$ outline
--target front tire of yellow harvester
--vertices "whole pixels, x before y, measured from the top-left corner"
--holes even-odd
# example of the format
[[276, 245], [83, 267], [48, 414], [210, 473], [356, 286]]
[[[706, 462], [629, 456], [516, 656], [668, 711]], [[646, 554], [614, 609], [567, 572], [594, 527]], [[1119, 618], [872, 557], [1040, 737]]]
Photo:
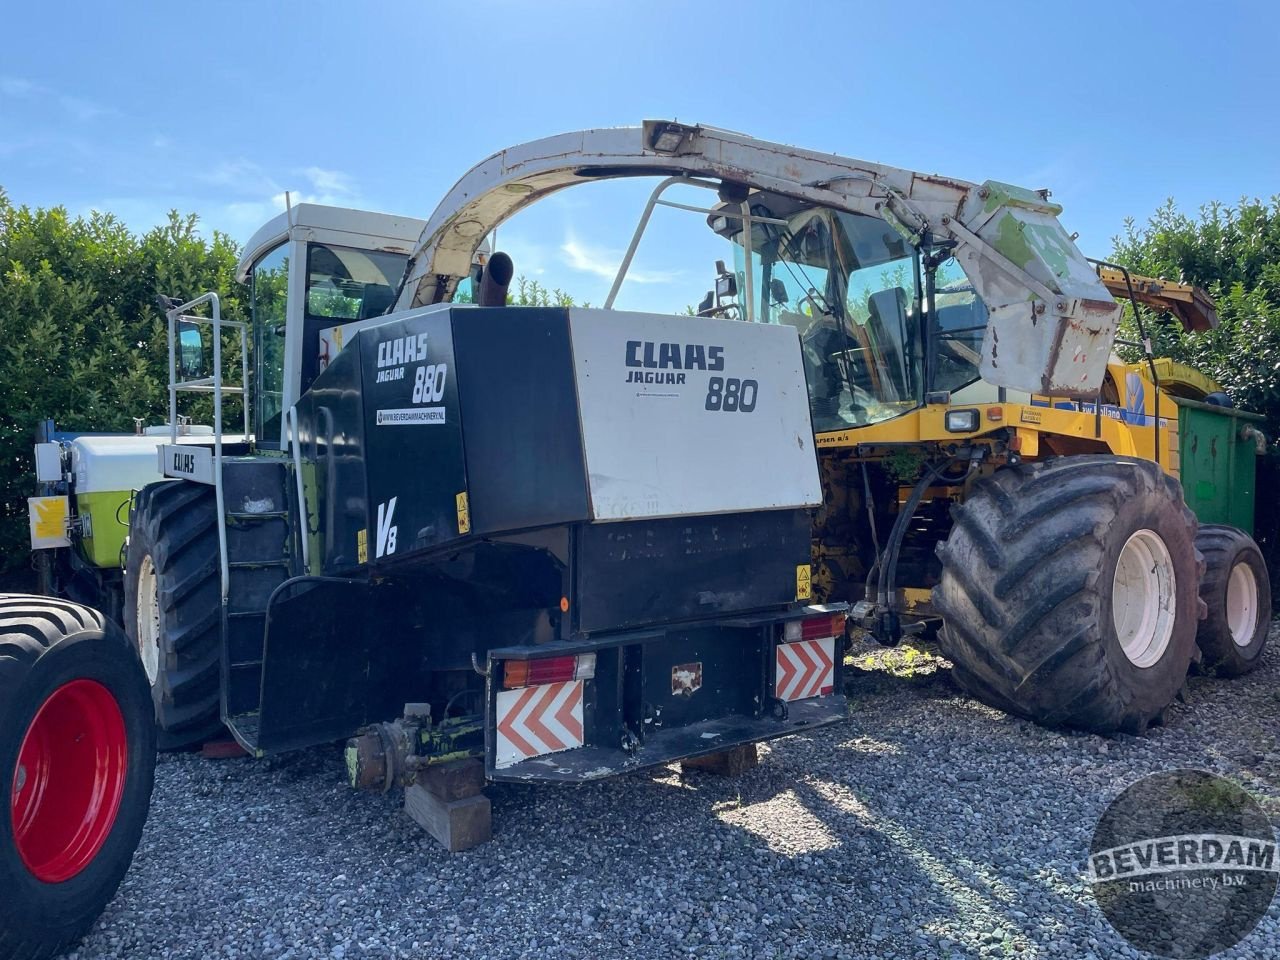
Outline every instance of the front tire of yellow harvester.
[[1197, 525], [1178, 484], [1151, 462], [1110, 456], [1074, 456], [1005, 468], [977, 484], [967, 502], [953, 510], [953, 531], [938, 551], [944, 569], [932, 601], [944, 620], [939, 642], [961, 687], [981, 702], [1048, 726], [1082, 729], [1104, 734], [1139, 733], [1158, 721], [1183, 685], [1194, 654], [1200, 607], [1197, 590], [1202, 562], [1195, 545]]

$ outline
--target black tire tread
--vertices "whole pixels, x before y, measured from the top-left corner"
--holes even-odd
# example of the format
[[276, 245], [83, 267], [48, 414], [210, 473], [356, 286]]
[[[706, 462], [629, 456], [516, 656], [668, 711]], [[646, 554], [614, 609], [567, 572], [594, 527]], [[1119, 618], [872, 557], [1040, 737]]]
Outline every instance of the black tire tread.
[[136, 495], [131, 521], [125, 580], [125, 629], [136, 643], [136, 608], [137, 572], [145, 554], [150, 551], [157, 575], [157, 599], [166, 623], [167, 634], [161, 639], [161, 665], [153, 691], [160, 749], [179, 750], [200, 744], [221, 730], [220, 706], [221, 619], [216, 508], [212, 488], [188, 481], [172, 480], [148, 484]]
[[[1199, 625], [1197, 639], [1203, 655], [1202, 671], [1226, 677], [1244, 675], [1260, 663], [1271, 621], [1270, 579], [1266, 574], [1265, 559], [1254, 540], [1242, 530], [1231, 525], [1207, 524], [1199, 528], [1196, 543], [1205, 560], [1205, 568], [1200, 582], [1199, 595], [1206, 608], [1206, 615]], [[1221, 608], [1226, 594], [1227, 579], [1237, 560], [1251, 552], [1264, 573], [1258, 581], [1260, 606], [1260, 629], [1263, 633], [1262, 642], [1250, 657], [1245, 657], [1236, 649]]]
[[1099, 580], [1109, 523], [1123, 504], [1136, 497], [1153, 495], [1175, 501], [1192, 537], [1197, 523], [1183, 502], [1180, 486], [1150, 462], [1107, 456], [1071, 456], [1007, 467], [976, 483], [966, 503], [953, 508], [953, 532], [938, 549], [944, 575], [933, 593], [934, 607], [942, 614], [941, 649], [954, 664], [953, 677], [964, 691], [993, 707], [1046, 725], [1073, 727], [1103, 733], [1140, 732], [1159, 720], [1165, 706], [1144, 702], [1118, 677], [1098, 638]]
[[[0, 594], [0, 700], [4, 700], [20, 689], [36, 661], [60, 641], [89, 631], [101, 633], [106, 641], [124, 636], [116, 629], [108, 626], [106, 619], [100, 612], [73, 602], [51, 597], [19, 594]], [[96, 920], [95, 914], [59, 931], [57, 940], [30, 940], [0, 922], [0, 960], [46, 960], [61, 955], [84, 935]], [[122, 656], [132, 655], [123, 642]]]

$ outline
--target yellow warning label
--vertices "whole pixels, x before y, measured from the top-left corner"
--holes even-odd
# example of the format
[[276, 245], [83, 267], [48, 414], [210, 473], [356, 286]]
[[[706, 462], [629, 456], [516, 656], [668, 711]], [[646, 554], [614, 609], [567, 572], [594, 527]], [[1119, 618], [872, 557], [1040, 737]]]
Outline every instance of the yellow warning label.
[[357, 561], [362, 564], [367, 563], [368, 558], [367, 541], [367, 529], [361, 529], [357, 531]]
[[69, 513], [69, 499], [65, 496], [28, 497], [29, 511], [30, 538], [33, 549], [42, 549], [66, 546], [70, 543], [67, 532]]
[[460, 534], [464, 534], [468, 533], [470, 529], [469, 508], [468, 494], [464, 491], [456, 494], [456, 505], [458, 530]]
[[1021, 422], [1028, 423], [1038, 424], [1042, 422], [1042, 413], [1024, 408], [1021, 410]]
[[804, 564], [796, 566], [796, 600], [806, 600], [811, 598], [811, 569], [809, 564]]

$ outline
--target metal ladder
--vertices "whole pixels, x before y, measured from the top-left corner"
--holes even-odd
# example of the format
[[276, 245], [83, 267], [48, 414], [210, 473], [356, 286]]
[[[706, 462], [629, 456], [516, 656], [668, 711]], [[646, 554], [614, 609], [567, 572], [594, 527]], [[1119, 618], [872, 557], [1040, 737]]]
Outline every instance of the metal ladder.
[[[221, 601], [226, 606], [230, 580], [223, 482], [223, 396], [227, 395], [240, 396], [243, 419], [242, 436], [247, 438], [249, 433], [249, 408], [246, 391], [248, 380], [247, 323], [239, 321], [225, 321], [221, 318], [219, 294], [211, 291], [187, 302], [175, 306], [170, 298], [160, 298], [168, 320], [169, 388], [169, 420], [171, 444], [176, 447], [180, 433], [177, 409], [178, 392], [212, 393], [214, 418], [213, 477], [217, 516]], [[185, 323], [212, 327], [212, 375], [190, 380], [178, 381], [178, 355], [180, 343], [180, 326]], [[222, 334], [224, 327], [235, 328], [239, 334], [241, 353], [241, 380], [239, 385], [224, 385], [222, 373]], [[206, 303], [212, 304], [209, 317], [195, 315], [192, 311]]]

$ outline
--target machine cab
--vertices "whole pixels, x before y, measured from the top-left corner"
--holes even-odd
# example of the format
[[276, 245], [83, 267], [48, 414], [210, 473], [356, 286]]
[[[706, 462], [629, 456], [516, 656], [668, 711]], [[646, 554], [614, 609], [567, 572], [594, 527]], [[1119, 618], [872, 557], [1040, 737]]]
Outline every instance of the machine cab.
[[303, 203], [272, 219], [253, 235], [237, 268], [237, 279], [249, 285], [252, 317], [252, 428], [258, 449], [281, 449], [283, 444], [282, 412], [290, 408], [326, 365], [334, 348], [329, 333], [341, 325], [381, 315], [392, 305], [408, 261], [425, 224], [420, 220], [394, 215]]

